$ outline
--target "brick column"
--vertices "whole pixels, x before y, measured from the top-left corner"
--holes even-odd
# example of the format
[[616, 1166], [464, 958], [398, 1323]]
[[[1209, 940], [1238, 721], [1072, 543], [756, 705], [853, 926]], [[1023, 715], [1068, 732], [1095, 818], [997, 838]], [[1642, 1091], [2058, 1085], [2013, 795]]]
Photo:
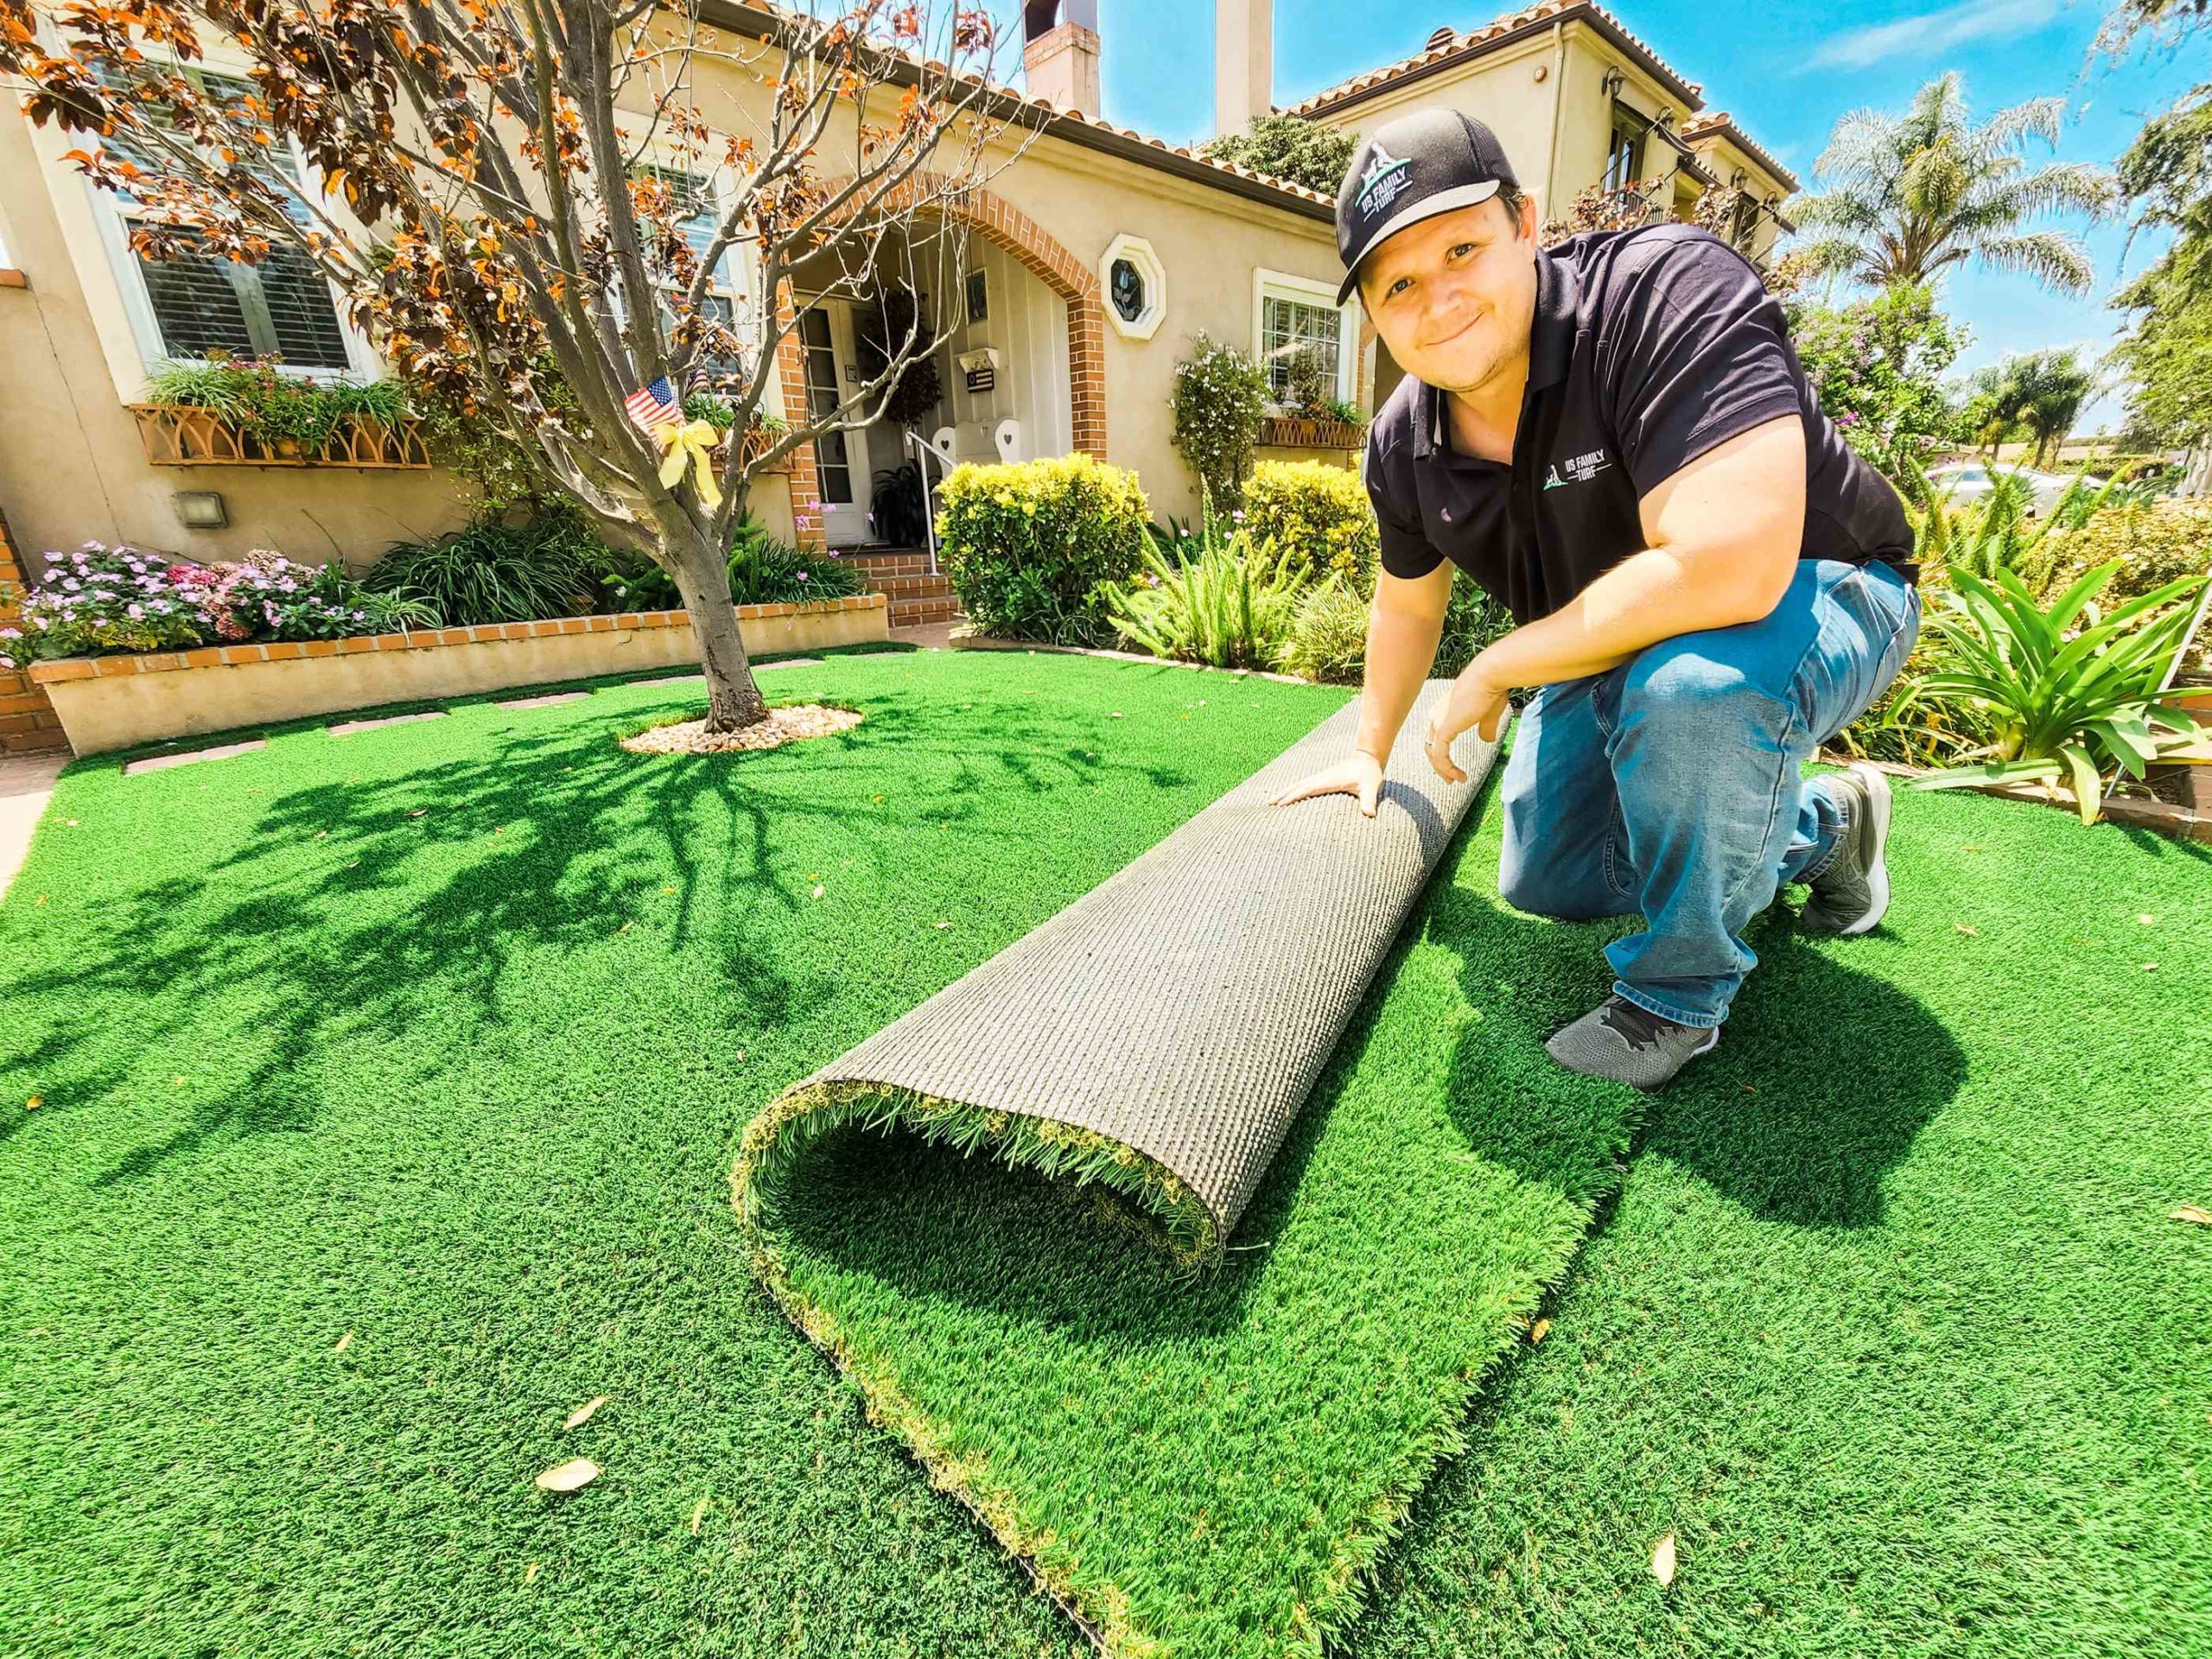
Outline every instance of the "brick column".
[[[0, 755], [66, 749], [68, 742], [46, 693], [22, 671], [0, 669]], [[23, 588], [27, 576], [4, 521], [0, 519], [0, 585], [14, 594]], [[5, 595], [0, 595], [0, 626], [15, 626], [18, 612]]]
[[[787, 480], [791, 502], [795, 543], [800, 548], [820, 552], [826, 548], [815, 445], [810, 442], [800, 445], [787, 456]], [[804, 342], [797, 329], [791, 292], [786, 283], [777, 297], [779, 375], [785, 417], [795, 424], [808, 419], [810, 406]]]

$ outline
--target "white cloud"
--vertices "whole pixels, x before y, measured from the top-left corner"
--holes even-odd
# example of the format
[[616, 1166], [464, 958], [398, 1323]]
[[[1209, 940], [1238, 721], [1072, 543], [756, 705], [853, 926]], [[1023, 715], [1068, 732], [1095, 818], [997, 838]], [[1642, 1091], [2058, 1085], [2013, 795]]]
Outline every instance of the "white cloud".
[[1976, 39], [2037, 30], [2054, 22], [2064, 7], [2064, 0], [1966, 0], [1936, 11], [1847, 31], [1826, 41], [1808, 61], [1808, 68], [1862, 67], [1897, 57], [1934, 54]]

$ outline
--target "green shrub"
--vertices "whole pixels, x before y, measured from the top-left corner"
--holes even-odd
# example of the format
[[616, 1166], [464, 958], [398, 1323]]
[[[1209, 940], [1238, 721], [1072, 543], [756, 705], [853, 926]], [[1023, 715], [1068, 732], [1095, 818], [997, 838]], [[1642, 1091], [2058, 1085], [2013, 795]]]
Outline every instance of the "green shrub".
[[560, 618], [588, 611], [593, 603], [593, 580], [565, 519], [548, 518], [524, 526], [480, 521], [430, 540], [394, 542], [365, 579], [372, 590], [418, 601], [437, 617], [440, 626], [456, 627]]
[[1113, 638], [1101, 589], [1135, 573], [1144, 551], [1148, 505], [1135, 474], [1078, 454], [1016, 464], [963, 465], [950, 473], [938, 493], [940, 564], [970, 620], [986, 635], [1094, 645]]
[[1516, 626], [1509, 609], [1473, 580], [1455, 573], [1440, 641], [1432, 673], [1433, 677], [1458, 675], [1487, 645], [1508, 633]]
[[1290, 462], [1268, 461], [1255, 465], [1245, 490], [1242, 524], [1259, 541], [1270, 541], [1306, 556], [1318, 574], [1338, 574], [1361, 593], [1371, 589], [1378, 550], [1378, 528], [1365, 487], [1353, 471], [1316, 461]]
[[1209, 522], [1199, 556], [1187, 562], [1149, 543], [1143, 550], [1144, 572], [1137, 580], [1104, 590], [1114, 628], [1132, 644], [1157, 656], [1230, 668], [1274, 668], [1280, 662], [1291, 635], [1294, 615], [1311, 581], [1311, 567], [1302, 555], [1256, 541], [1243, 529], [1224, 538], [1215, 520]]
[[[1344, 578], [1333, 575], [1308, 592], [1294, 616], [1281, 663], [1286, 671], [1326, 683], [1358, 683], [1365, 678], [1364, 649], [1372, 597]], [[1440, 641], [1429, 674], [1444, 678], [1459, 674], [1483, 649], [1516, 626], [1509, 610], [1472, 580], [1455, 574]]]
[[[861, 569], [834, 553], [803, 550], [774, 537], [749, 512], [735, 529], [727, 569], [734, 603], [798, 603], [849, 596], [864, 589]], [[607, 608], [617, 611], [656, 611], [683, 608], [675, 581], [642, 552], [604, 547], [588, 562], [607, 592]]]
[[1953, 766], [1916, 782], [1916, 788], [1941, 788], [1991, 781], [2069, 780], [2085, 823], [2099, 815], [2107, 772], [2143, 778], [2147, 762], [2202, 735], [2190, 716], [2153, 706], [2159, 685], [2208, 577], [2184, 576], [2101, 612], [2094, 601], [2121, 566], [2117, 560], [2093, 568], [2045, 607], [2014, 571], [1999, 569], [1993, 583], [1961, 569], [1952, 572], [1954, 587], [1925, 619], [1951, 649], [1949, 661], [1909, 689], [1913, 700], [1966, 704], [1993, 721], [1996, 734], [1983, 765]]
[[1269, 385], [1264, 372], [1247, 355], [1199, 332], [1193, 337], [1192, 354], [1177, 365], [1173, 397], [1173, 442], [1192, 467], [1213, 508], [1226, 512], [1238, 504], [1269, 403]]
[[1359, 683], [1363, 677], [1365, 643], [1372, 604], [1341, 576], [1332, 574], [1309, 589], [1297, 606], [1280, 662], [1285, 671], [1327, 683]]
[[2092, 569], [2117, 559], [2120, 566], [2101, 596], [2106, 603], [2118, 603], [2158, 588], [2178, 578], [2212, 572], [2212, 502], [2193, 497], [2103, 506], [2088, 516], [2076, 529], [2047, 538], [2042, 566], [2024, 572], [2041, 594], [2048, 594], [2070, 584]]

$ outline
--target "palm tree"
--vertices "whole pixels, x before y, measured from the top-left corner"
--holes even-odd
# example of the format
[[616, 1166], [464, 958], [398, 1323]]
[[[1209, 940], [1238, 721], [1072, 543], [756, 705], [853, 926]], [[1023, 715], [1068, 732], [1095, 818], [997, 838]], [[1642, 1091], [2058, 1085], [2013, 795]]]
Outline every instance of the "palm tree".
[[1948, 266], [1971, 257], [1993, 269], [2021, 272], [2063, 294], [2086, 296], [2094, 284], [2093, 264], [2081, 239], [2059, 231], [2022, 229], [2026, 222], [2046, 213], [2077, 211], [2096, 220], [2118, 211], [2118, 189], [2111, 170], [2090, 163], [2052, 162], [2030, 172], [2020, 152], [2031, 138], [2057, 144], [2065, 105], [2062, 97], [2036, 98], [2000, 111], [1979, 127], [1970, 125], [1959, 71], [1948, 71], [1920, 89], [1903, 118], [1862, 108], [1840, 119], [1814, 170], [1831, 188], [1795, 203], [1798, 224], [1815, 238], [1800, 251], [1814, 273], [1841, 275], [1877, 286], [1931, 281]]
[[2029, 464], [2040, 468], [2055, 456], [2096, 384], [2094, 370], [2083, 365], [2071, 347], [2013, 355], [1978, 372], [1972, 383], [1967, 418], [1975, 428], [1975, 440], [1993, 452], [1996, 442], [2022, 431], [2036, 444]]

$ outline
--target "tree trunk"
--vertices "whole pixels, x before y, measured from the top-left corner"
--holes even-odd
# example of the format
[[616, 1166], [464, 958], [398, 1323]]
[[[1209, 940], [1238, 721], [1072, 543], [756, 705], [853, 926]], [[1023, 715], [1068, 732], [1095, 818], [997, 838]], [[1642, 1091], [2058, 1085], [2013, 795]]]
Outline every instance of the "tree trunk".
[[695, 534], [672, 544], [664, 542], [663, 551], [690, 620], [709, 686], [709, 702], [705, 730], [715, 734], [739, 730], [766, 719], [767, 709], [753, 677], [733, 606], [726, 559]]

